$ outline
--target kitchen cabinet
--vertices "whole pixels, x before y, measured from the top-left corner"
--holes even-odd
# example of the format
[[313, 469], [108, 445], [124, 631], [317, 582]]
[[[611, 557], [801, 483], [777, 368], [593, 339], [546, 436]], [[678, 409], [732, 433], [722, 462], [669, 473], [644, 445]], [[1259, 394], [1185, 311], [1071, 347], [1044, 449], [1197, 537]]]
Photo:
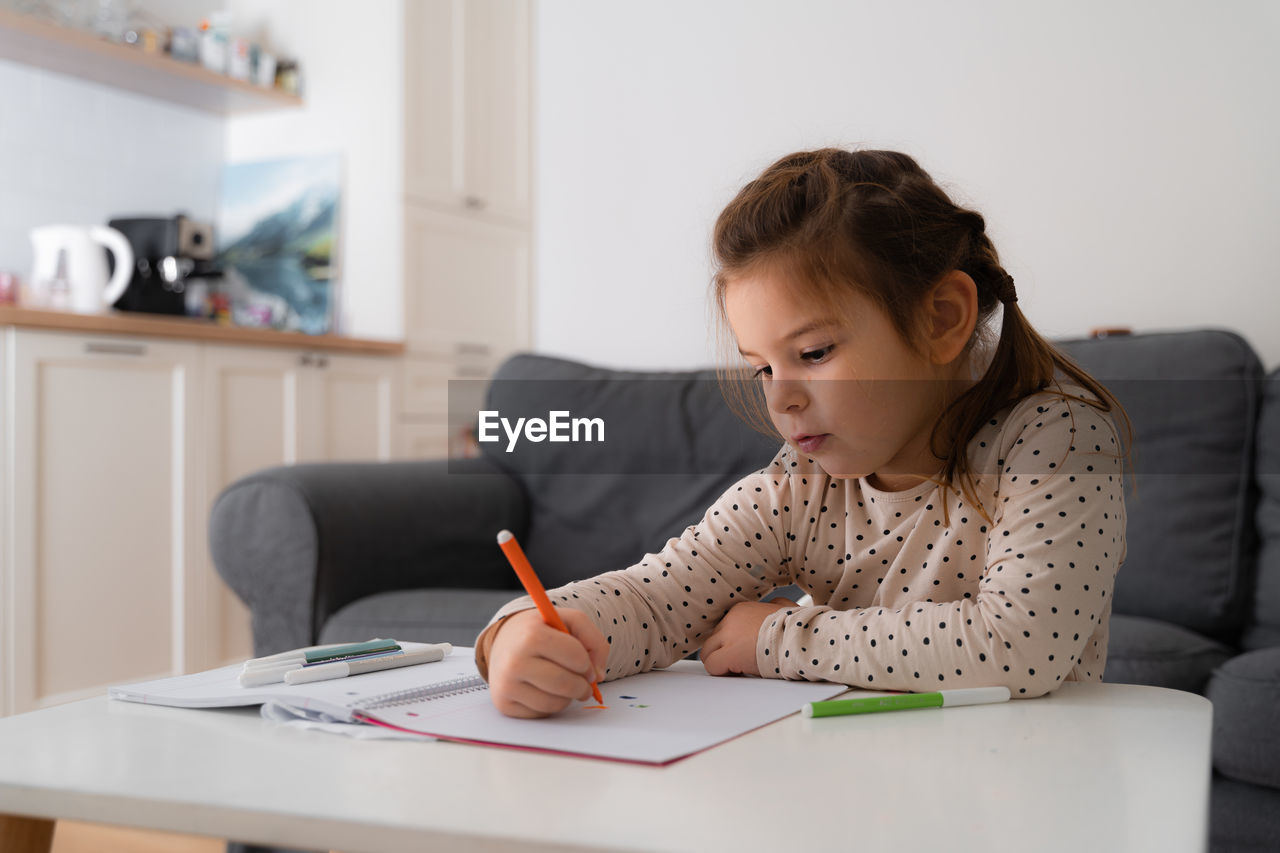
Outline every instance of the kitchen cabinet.
[[461, 455], [466, 450], [465, 421], [459, 421], [461, 406], [451, 413], [448, 401], [449, 380], [469, 380], [470, 402], [479, 402], [478, 388], [505, 356], [528, 347], [531, 306], [530, 235], [527, 226], [511, 226], [447, 213], [417, 205], [405, 205], [405, 314], [406, 352], [403, 361], [402, 405], [397, 426], [396, 458], [413, 459]]
[[423, 208], [408, 207], [405, 218], [406, 274], [406, 342], [410, 351], [428, 352], [444, 346], [463, 356], [478, 352], [494, 359], [527, 345], [530, 319], [529, 236], [527, 229], [489, 223], [450, 215]]
[[[206, 505], [210, 506], [221, 490], [243, 476], [268, 467], [303, 462], [349, 460], [389, 460], [391, 456], [397, 372], [384, 358], [309, 351], [297, 352], [258, 348], [218, 346], [206, 348], [203, 367], [204, 417], [213, 439], [207, 443]], [[252, 649], [248, 610], [214, 573], [203, 616], [208, 626], [210, 665], [250, 657]]]
[[267, 466], [305, 461], [390, 459], [400, 381], [398, 361], [383, 356], [69, 331], [0, 326], [0, 605], [0, 713], [15, 713], [99, 693], [111, 684], [206, 669], [250, 656], [248, 613], [217, 575], [207, 554], [207, 517], [214, 498], [231, 481]]
[[401, 367], [401, 420], [397, 433], [396, 457], [403, 459], [458, 457], [472, 455], [475, 414], [482, 406], [489, 378], [495, 366], [490, 350], [480, 347], [461, 347], [432, 353], [418, 352], [404, 357]]
[[303, 424], [300, 461], [353, 461], [388, 460], [392, 457], [397, 379], [394, 372], [380, 358], [314, 353], [300, 357], [304, 369], [301, 386]]
[[426, 419], [420, 420], [406, 416], [399, 425], [397, 436], [396, 457], [400, 459], [439, 459], [462, 455], [451, 451], [457, 441], [453, 437], [449, 425], [443, 420]]
[[395, 455], [405, 459], [468, 453], [465, 419], [449, 418], [447, 398], [449, 380], [471, 379], [476, 389], [505, 356], [530, 345], [532, 273], [531, 256], [531, 105], [530, 3], [526, 0], [425, 0], [405, 4], [405, 201], [403, 210], [405, 335], [407, 344]]
[[462, 210], [527, 223], [530, 213], [530, 9], [528, 0], [417, 0], [405, 4], [405, 192], [409, 201], [450, 210]]
[[74, 336], [9, 329], [4, 350], [5, 371], [6, 489], [12, 502], [5, 507], [5, 602], [9, 643], [4, 643], [8, 712], [24, 711], [92, 694], [114, 683], [181, 672], [202, 663], [200, 597], [206, 585], [201, 453], [204, 427], [199, 410], [200, 352], [199, 345], [104, 336]]
[[[205, 504], [210, 507], [223, 488], [240, 478], [261, 469], [298, 462], [299, 450], [301, 363], [298, 354], [247, 348], [211, 347], [204, 364], [204, 401], [207, 424], [218, 439], [207, 443]], [[214, 583], [205, 598], [204, 614], [210, 639], [209, 658], [215, 662], [253, 657], [249, 610], [222, 582]]]

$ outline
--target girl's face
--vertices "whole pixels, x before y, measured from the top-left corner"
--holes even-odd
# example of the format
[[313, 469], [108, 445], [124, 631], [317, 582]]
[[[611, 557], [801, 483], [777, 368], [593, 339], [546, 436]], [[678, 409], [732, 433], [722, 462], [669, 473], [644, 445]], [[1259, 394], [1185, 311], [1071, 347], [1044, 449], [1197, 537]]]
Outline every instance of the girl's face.
[[938, 365], [904, 341], [883, 311], [861, 294], [851, 294], [847, 322], [838, 322], [818, 308], [809, 306], [781, 276], [765, 270], [730, 280], [723, 295], [727, 316], [742, 354], [762, 382], [772, 422], [793, 447], [817, 461], [830, 476], [847, 479], [866, 477], [873, 487], [891, 491], [907, 489], [940, 472], [942, 462], [930, 451], [929, 440], [938, 417], [957, 390], [954, 366]]

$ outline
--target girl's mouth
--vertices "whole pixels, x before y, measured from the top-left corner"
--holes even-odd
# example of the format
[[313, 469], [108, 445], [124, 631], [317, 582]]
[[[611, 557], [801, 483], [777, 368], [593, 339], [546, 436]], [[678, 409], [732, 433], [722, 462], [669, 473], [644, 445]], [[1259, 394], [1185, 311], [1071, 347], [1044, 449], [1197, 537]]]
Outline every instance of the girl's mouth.
[[791, 437], [792, 442], [797, 448], [806, 453], [814, 453], [820, 448], [829, 434], [812, 435], [804, 434], [798, 434]]

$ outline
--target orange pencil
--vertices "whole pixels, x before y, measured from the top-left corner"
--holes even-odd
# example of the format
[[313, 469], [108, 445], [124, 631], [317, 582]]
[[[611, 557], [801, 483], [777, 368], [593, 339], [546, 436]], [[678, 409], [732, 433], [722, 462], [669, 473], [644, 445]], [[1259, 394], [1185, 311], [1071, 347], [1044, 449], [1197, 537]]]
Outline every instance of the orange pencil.
[[[549, 626], [565, 633], [569, 632], [551, 602], [522, 549], [511, 532], [504, 529], [497, 534], [497, 542], [529, 595], [533, 600], [544, 622]], [[604, 705], [602, 696], [596, 683], [592, 680], [591, 687], [594, 697], [599, 704]]]

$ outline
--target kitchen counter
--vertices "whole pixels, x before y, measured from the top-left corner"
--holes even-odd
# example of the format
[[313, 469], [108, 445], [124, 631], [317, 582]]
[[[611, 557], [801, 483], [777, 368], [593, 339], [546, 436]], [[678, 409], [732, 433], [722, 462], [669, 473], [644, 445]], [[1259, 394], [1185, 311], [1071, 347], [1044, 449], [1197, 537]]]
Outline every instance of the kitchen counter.
[[354, 338], [335, 335], [316, 335], [223, 325], [197, 318], [115, 311], [93, 315], [33, 309], [2, 305], [0, 309], [0, 327], [18, 327], [67, 331], [171, 338], [241, 345], [255, 345], [310, 350], [393, 356], [404, 352], [404, 342]]

